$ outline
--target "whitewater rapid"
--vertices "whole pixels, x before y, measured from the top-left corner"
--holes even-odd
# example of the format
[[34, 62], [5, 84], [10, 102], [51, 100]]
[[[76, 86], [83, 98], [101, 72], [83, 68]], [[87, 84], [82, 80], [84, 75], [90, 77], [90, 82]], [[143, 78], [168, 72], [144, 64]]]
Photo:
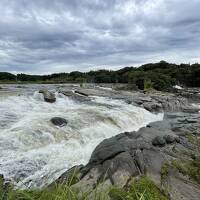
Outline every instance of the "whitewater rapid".
[[[123, 101], [100, 97], [92, 97], [92, 104], [80, 103], [76, 102], [61, 94], [56, 94], [57, 101], [52, 104], [44, 102], [43, 97], [37, 91], [33, 95], [9, 96], [1, 96], [0, 101], [0, 174], [4, 175], [6, 179], [12, 180], [15, 185], [20, 188], [33, 187], [42, 187], [52, 182], [68, 169], [75, 165], [87, 163], [95, 147], [104, 139], [118, 134], [125, 131], [131, 131], [136, 130], [154, 121], [158, 121], [163, 119], [163, 114], [153, 114], [141, 108], [128, 104]], [[52, 117], [64, 117], [68, 122], [67, 126], [63, 127], [57, 127], [50, 123]]]

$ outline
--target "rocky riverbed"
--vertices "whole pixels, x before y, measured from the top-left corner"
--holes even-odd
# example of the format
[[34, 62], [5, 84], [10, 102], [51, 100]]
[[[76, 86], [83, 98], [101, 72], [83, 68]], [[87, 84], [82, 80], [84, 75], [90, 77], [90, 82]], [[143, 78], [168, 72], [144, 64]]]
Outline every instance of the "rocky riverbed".
[[[173, 93], [166, 93], [153, 91], [149, 93], [111, 90], [111, 88], [106, 88], [90, 86], [81, 87], [75, 86], [67, 86], [57, 85], [54, 89], [41, 87], [39, 95], [43, 95], [43, 99], [48, 105], [48, 110], [52, 105], [52, 112], [54, 107], [60, 100], [60, 95], [63, 96], [81, 106], [87, 107], [93, 113], [97, 108], [100, 113], [104, 107], [118, 115], [124, 115], [125, 109], [128, 114], [126, 121], [122, 121], [117, 124], [113, 117], [109, 118], [115, 126], [121, 126], [120, 123], [125, 123], [129, 130], [118, 134], [120, 130], [126, 130], [120, 127], [112, 130], [116, 130], [116, 134], [107, 134], [106, 138], [100, 137], [99, 143], [92, 143], [98, 145], [92, 151], [87, 163], [76, 162], [79, 164], [69, 169], [64, 170], [64, 165], [56, 175], [51, 185], [68, 181], [68, 178], [75, 174], [76, 180], [73, 187], [78, 188], [84, 191], [89, 191], [100, 186], [106, 189], [113, 185], [120, 187], [125, 187], [129, 185], [130, 181], [143, 175], [147, 175], [155, 182], [158, 187], [168, 195], [170, 199], [178, 200], [183, 199], [200, 200], [199, 174], [200, 144], [200, 109], [197, 98], [198, 94], [197, 89], [195, 89], [195, 102], [192, 95], [186, 95], [187, 91], [173, 91]], [[70, 118], [53, 116], [49, 120], [53, 126], [63, 128], [71, 125]], [[146, 110], [145, 114], [153, 119], [141, 124], [135, 130], [133, 120], [139, 120], [139, 112]], [[159, 113], [164, 113], [164, 117], [162, 121], [155, 117]], [[135, 108], [142, 109], [137, 112], [128, 112]], [[118, 112], [112, 109], [117, 106]], [[191, 88], [188, 92], [192, 94]], [[101, 117], [107, 113], [103, 112]], [[90, 121], [95, 116], [91, 116]], [[108, 133], [111, 129], [106, 129]], [[81, 142], [89, 142], [89, 140]], [[109, 104], [109, 101], [114, 103]], [[97, 131], [96, 134], [101, 134]], [[85, 125], [88, 126], [87, 121]]]

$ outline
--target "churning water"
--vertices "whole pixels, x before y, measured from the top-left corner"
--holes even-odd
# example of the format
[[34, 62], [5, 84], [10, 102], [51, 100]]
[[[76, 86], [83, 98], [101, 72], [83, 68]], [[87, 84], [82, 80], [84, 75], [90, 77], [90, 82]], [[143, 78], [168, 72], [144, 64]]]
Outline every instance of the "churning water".
[[[57, 101], [52, 104], [44, 102], [43, 98], [37, 91], [30, 95], [23, 95], [19, 96], [1, 95], [0, 100], [0, 174], [4, 174], [5, 178], [12, 180], [16, 186], [21, 188], [28, 187], [41, 187], [50, 183], [68, 169], [75, 165], [87, 163], [94, 148], [103, 140], [124, 131], [130, 131], [137, 130], [151, 122], [155, 121], [162, 120], [163, 116], [162, 114], [155, 115], [141, 108], [126, 103], [122, 101], [99, 97], [93, 97], [92, 103], [78, 103], [61, 94], [56, 95]], [[68, 122], [67, 126], [63, 127], [57, 127], [50, 123], [50, 119], [56, 116], [65, 118]]]

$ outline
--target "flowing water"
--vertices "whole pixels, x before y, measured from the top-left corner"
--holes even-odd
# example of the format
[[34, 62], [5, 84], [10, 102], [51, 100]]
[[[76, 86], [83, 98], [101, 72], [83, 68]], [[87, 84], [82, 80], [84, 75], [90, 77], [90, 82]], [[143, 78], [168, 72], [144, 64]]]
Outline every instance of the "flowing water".
[[[7, 86], [7, 88], [0, 92], [0, 174], [4, 174], [6, 178], [13, 181], [16, 186], [21, 188], [28, 187], [42, 187], [52, 182], [65, 171], [75, 165], [80, 164], [86, 164], [88, 161], [94, 148], [104, 139], [118, 134], [124, 131], [130, 131], [137, 130], [151, 122], [155, 121], [162, 120], [163, 114], [155, 115], [141, 108], [128, 104], [123, 101], [100, 97], [92, 97], [92, 103], [78, 103], [61, 94], [56, 94], [57, 101], [53, 104], [44, 102], [42, 95], [37, 92], [43, 86], [39, 85], [30, 85], [24, 88], [18, 88], [15, 86]], [[67, 126], [61, 127], [57, 127], [50, 123], [50, 119], [56, 116], [65, 118], [68, 122]], [[50, 89], [55, 90], [56, 87]]]

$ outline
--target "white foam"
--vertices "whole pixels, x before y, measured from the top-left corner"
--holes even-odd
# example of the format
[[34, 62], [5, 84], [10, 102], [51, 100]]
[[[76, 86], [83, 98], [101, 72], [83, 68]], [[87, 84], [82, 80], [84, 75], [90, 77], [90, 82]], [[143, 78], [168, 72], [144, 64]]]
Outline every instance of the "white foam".
[[[200, 109], [200, 104], [197, 104], [193, 103], [192, 106], [193, 106]], [[200, 114], [200, 111], [199, 112]]]
[[[32, 187], [40, 187], [52, 182], [65, 171], [74, 165], [87, 163], [94, 148], [103, 140], [124, 131], [130, 131], [137, 130], [151, 122], [155, 121], [162, 120], [163, 114], [155, 115], [143, 109], [124, 102], [119, 100], [113, 100], [106, 98], [95, 97], [93, 101], [97, 104], [80, 104], [73, 101], [63, 95], [57, 95], [57, 101], [52, 104], [44, 102], [42, 96], [37, 92], [32, 96], [12, 96], [1, 99], [0, 104], [0, 174], [4, 174], [6, 178], [13, 180], [17, 187], [25, 188], [25, 186]], [[49, 120], [56, 116], [62, 117], [68, 120], [68, 126], [59, 128], [52, 125]]]
[[184, 88], [180, 87], [182, 86], [176, 85], [172, 87], [176, 88], [174, 89], [182, 90]]
[[95, 86], [98, 88], [103, 90], [107, 90], [111, 91], [113, 89], [111, 87], [107, 87], [99, 86]]

